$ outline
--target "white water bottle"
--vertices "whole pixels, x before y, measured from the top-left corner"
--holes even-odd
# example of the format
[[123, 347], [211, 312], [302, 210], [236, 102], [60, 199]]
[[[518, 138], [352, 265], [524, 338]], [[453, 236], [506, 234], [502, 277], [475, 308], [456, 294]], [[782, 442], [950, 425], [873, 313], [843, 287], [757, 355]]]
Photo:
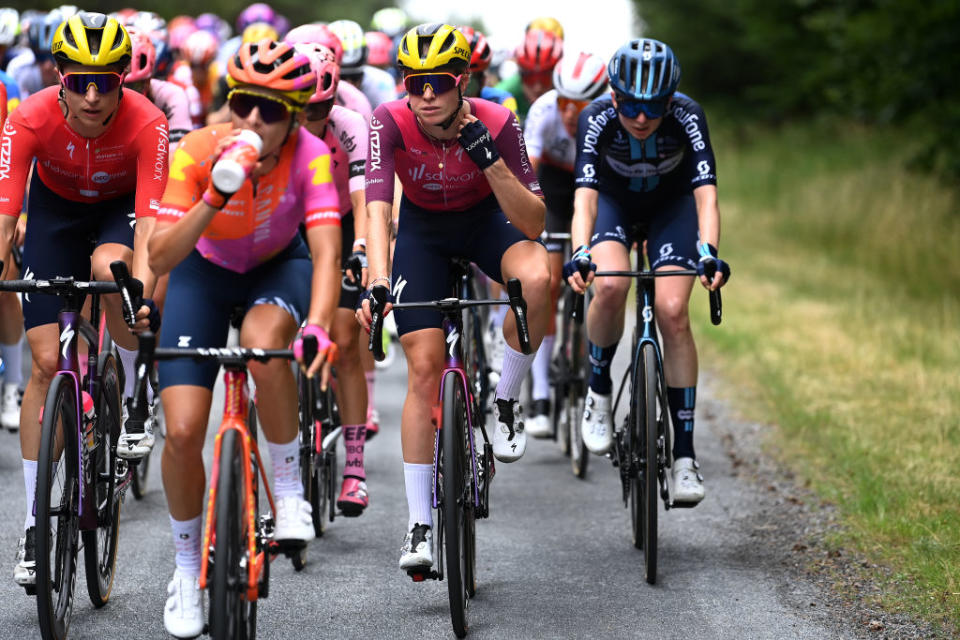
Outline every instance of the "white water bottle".
[[262, 138], [252, 130], [242, 130], [235, 141], [221, 155], [211, 172], [211, 179], [216, 189], [225, 194], [232, 194], [238, 191], [248, 176], [250, 170], [255, 164], [260, 155], [262, 148]]

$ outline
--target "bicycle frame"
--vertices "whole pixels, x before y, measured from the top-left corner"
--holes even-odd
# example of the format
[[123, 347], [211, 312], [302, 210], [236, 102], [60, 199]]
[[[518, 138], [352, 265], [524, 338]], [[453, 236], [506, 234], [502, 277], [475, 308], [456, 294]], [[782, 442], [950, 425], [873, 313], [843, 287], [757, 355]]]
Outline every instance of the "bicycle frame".
[[249, 415], [249, 399], [246, 368], [229, 368], [224, 372], [225, 394], [223, 418], [214, 443], [214, 452], [204, 529], [199, 587], [206, 590], [207, 584], [211, 541], [215, 544], [214, 535], [216, 520], [216, 505], [221, 454], [222, 436], [229, 430], [236, 430], [243, 448], [244, 505], [247, 528], [247, 549], [250, 565], [248, 572], [247, 600], [256, 600], [259, 595], [259, 584], [266, 557], [265, 551], [257, 551], [259, 529], [257, 525], [258, 516], [255, 499], [258, 489], [251, 465], [251, 455], [255, 458], [259, 472], [259, 478], [265, 487], [271, 511], [275, 513], [275, 506], [258, 447], [246, 426]]

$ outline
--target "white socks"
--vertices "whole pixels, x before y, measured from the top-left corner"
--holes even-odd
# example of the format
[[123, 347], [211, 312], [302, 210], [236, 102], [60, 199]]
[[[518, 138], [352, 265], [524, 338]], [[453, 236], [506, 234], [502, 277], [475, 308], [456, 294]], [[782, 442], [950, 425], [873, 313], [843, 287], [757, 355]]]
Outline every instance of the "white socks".
[[4, 384], [17, 385], [18, 387], [23, 383], [22, 371], [23, 336], [17, 343], [9, 345], [5, 344], [0, 344], [0, 357], [3, 361], [5, 366], [3, 377]]
[[555, 339], [555, 335], [545, 335], [540, 347], [537, 351], [532, 367], [532, 377], [533, 381], [532, 400], [538, 400], [549, 399], [550, 395], [550, 391], [549, 368]]
[[37, 477], [37, 471], [38, 461], [22, 459], [24, 481], [26, 492], [26, 515], [24, 523], [24, 530], [35, 525], [34, 504], [35, 500]]
[[175, 520], [171, 515], [170, 520], [176, 554], [176, 566], [181, 572], [194, 577], [199, 577], [201, 570], [201, 531], [202, 515], [189, 520], [183, 521]]
[[432, 528], [433, 524], [432, 508], [433, 486], [433, 464], [416, 464], [404, 462], [404, 478], [409, 512], [408, 523], [408, 531], [416, 524], [426, 525]]
[[514, 400], [518, 399], [522, 383], [530, 368], [537, 354], [525, 355], [513, 349], [510, 345], [505, 344], [504, 357], [501, 374], [496, 390], [495, 399], [505, 399]]
[[299, 436], [287, 444], [280, 444], [267, 442], [273, 469], [274, 477], [273, 493], [276, 499], [294, 495], [302, 498], [304, 494], [304, 489], [300, 480], [299, 467]]

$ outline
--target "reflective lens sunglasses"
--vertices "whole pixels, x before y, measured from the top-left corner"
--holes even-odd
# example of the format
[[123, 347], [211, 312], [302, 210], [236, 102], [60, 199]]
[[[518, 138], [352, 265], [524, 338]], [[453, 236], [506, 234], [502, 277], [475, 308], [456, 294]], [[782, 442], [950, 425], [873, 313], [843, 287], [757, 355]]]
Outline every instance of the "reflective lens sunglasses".
[[422, 73], [409, 75], [404, 78], [404, 86], [409, 94], [417, 96], [422, 96], [428, 87], [433, 91], [434, 95], [438, 95], [443, 94], [455, 88], [459, 83], [462, 77], [461, 75], [454, 76], [454, 74], [443, 72], [441, 73]]
[[617, 109], [619, 113], [630, 119], [637, 118], [642, 112], [647, 118], [654, 119], [661, 118], [665, 112], [669, 101], [669, 97], [664, 99], [647, 101], [634, 99], [617, 94]]
[[310, 103], [305, 107], [304, 112], [306, 120], [311, 121], [320, 121], [328, 117], [332, 109], [335, 100], [332, 98], [321, 102]]
[[117, 89], [122, 83], [123, 78], [119, 73], [113, 72], [72, 72], [65, 74], [61, 74], [61, 82], [66, 89], [72, 92], [84, 95], [92, 84], [99, 93], [103, 94], [111, 92]]
[[557, 96], [557, 104], [558, 110], [562, 113], [566, 111], [569, 106], [573, 106], [578, 115], [589, 103], [589, 101], [583, 100], [578, 100]]
[[235, 88], [228, 96], [230, 110], [241, 118], [247, 118], [256, 106], [261, 120], [266, 124], [271, 124], [284, 121], [293, 110], [289, 104], [281, 99], [255, 93], [249, 93]]

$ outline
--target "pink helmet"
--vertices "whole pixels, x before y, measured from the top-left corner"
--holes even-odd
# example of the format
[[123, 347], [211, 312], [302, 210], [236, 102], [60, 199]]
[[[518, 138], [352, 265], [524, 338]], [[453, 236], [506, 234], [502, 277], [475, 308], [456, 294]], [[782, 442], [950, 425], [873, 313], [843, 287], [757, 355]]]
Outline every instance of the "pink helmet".
[[335, 54], [328, 48], [322, 45], [313, 43], [300, 43], [293, 46], [297, 52], [305, 54], [309, 57], [312, 70], [317, 74], [317, 85], [315, 93], [310, 99], [309, 103], [323, 102], [331, 99], [335, 96], [340, 77], [340, 69], [335, 60]]
[[320, 24], [305, 24], [294, 28], [287, 33], [283, 40], [289, 44], [307, 43], [314, 44], [321, 44], [333, 51], [335, 55], [337, 64], [341, 63], [343, 55], [343, 48], [339, 39], [326, 25]]
[[156, 59], [156, 50], [150, 37], [143, 31], [136, 27], [127, 27], [132, 46], [132, 53], [129, 72], [125, 75], [125, 82], [134, 82], [150, 79], [153, 75]]
[[196, 27], [191, 18], [188, 22], [185, 20], [177, 23], [171, 22], [168, 26], [168, 41], [170, 48], [176, 51], [182, 49], [188, 37], [198, 29]]
[[365, 34], [365, 38], [367, 46], [367, 63], [373, 66], [382, 67], [390, 66], [393, 62], [393, 40], [385, 33], [377, 31], [370, 31]]
[[204, 66], [209, 64], [213, 60], [217, 53], [219, 44], [216, 36], [209, 31], [201, 30], [196, 30], [188, 36], [181, 49], [181, 53], [184, 59], [194, 66]]

